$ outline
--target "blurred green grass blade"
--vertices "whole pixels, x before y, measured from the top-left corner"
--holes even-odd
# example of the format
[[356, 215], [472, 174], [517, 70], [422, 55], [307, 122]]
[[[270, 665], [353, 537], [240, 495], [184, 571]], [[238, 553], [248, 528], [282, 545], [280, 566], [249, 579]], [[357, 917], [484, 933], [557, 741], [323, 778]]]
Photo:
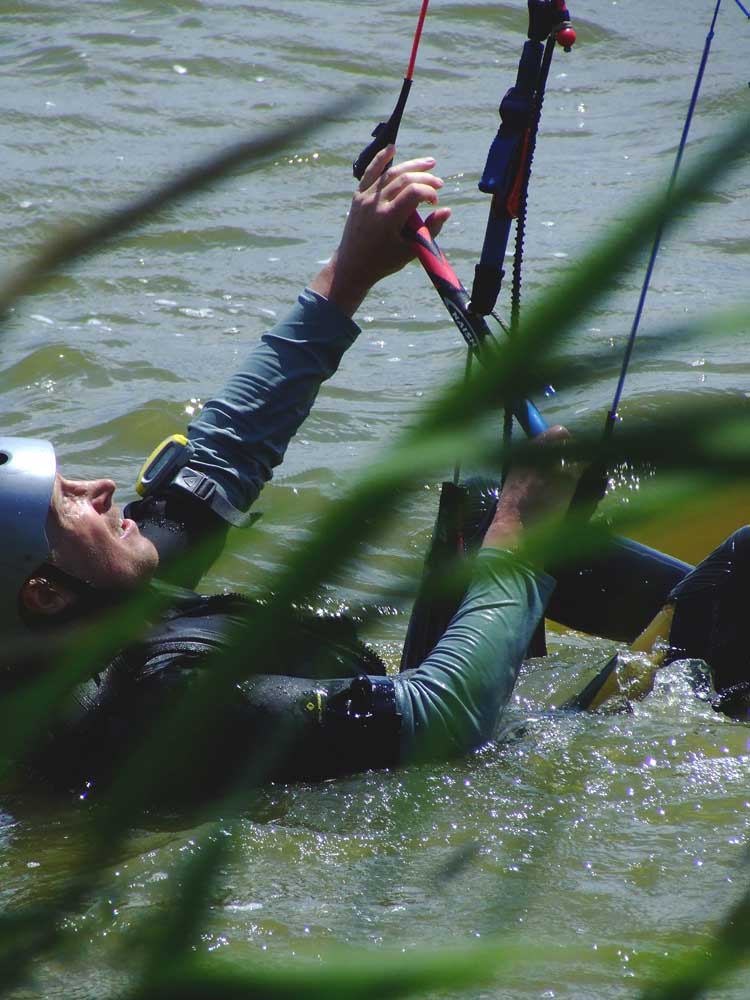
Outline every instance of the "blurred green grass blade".
[[[332, 569], [340, 566], [357, 545], [360, 531], [344, 527], [348, 516], [356, 526], [373, 523], [373, 510], [387, 512], [394, 504], [394, 492], [413, 479], [417, 454], [422, 458], [415, 468], [424, 468], [427, 453], [427, 464], [435, 463], [458, 442], [451, 439], [457, 421], [460, 425], [483, 411], [484, 407], [470, 413], [478, 398], [477, 385], [489, 387], [488, 371], [479, 371], [474, 384], [458, 390], [454, 388], [435, 405], [416, 429], [403, 436], [401, 446], [395, 448], [382, 466], [365, 476], [358, 489], [351, 494], [347, 503], [338, 508], [332, 518], [324, 519], [317, 544], [313, 541], [295, 562], [292, 572], [285, 574], [284, 596], [289, 602], [308, 593]], [[724, 168], [747, 139], [748, 127], [746, 122], [720, 144], [717, 153], [711, 157], [684, 182], [675, 194], [674, 205], [678, 206], [719, 171], [718, 162]], [[509, 386], [524, 369], [526, 362], [515, 352], [516, 344], [506, 344], [495, 353], [498, 366], [507, 356], [512, 363], [494, 374], [491, 397], [485, 396], [484, 405], [497, 403], [497, 378]], [[631, 252], [648, 236], [647, 222], [655, 215], [657, 202], [642, 211], [639, 238], [632, 236], [639, 228], [637, 218], [625, 234], [605, 242], [621, 250], [616, 256], [619, 265], [626, 258], [625, 247], [629, 245]], [[601, 260], [607, 256], [606, 252], [596, 251], [588, 257], [597, 265], [602, 283]], [[570, 288], [564, 288], [546, 299], [570, 299]], [[428, 444], [430, 431], [443, 430], [443, 437]], [[446, 425], [446, 409], [453, 412], [453, 422]], [[574, 276], [566, 284], [580, 284], [581, 278]], [[534, 331], [533, 319], [525, 329]], [[540, 306], [536, 313], [543, 316], [545, 309]], [[335, 559], [328, 558], [332, 551], [337, 553]], [[654, 441], [650, 441], [652, 458]], [[326, 539], [321, 545], [320, 535]], [[457, 404], [461, 411], [454, 412]]]
[[[43, 654], [48, 673], [20, 690], [15, 697], [4, 696], [0, 703], [0, 756], [6, 764], [39, 733], [43, 733], [60, 702], [84, 676], [88, 677], [112, 655], [112, 651], [140, 634], [145, 618], [169, 602], [169, 588], [149, 589], [135, 595], [111, 614], [81, 627], [57, 640], [48, 637], [35, 644], [37, 655]], [[80, 860], [45, 901], [12, 914], [0, 915], [0, 997], [25, 980], [34, 962], [40, 955], [55, 949], [65, 938], [61, 920], [65, 914], [76, 911], [101, 881], [103, 868], [116, 860], [120, 846], [137, 816], [131, 813], [116, 828], [103, 826], [95, 811], [82, 815], [75, 851]], [[200, 551], [183, 556], [186, 563], [201, 557]]]
[[[51, 718], [77, 684], [90, 678], [108, 664], [115, 654], [140, 636], [174, 599], [175, 591], [167, 585], [155, 582], [125, 598], [112, 610], [57, 631], [21, 636], [6, 642], [0, 667], [0, 780], [11, 760], [19, 755], [32, 738], [50, 724]], [[213, 551], [213, 540], [209, 538], [175, 561], [173, 568], [191, 573], [191, 566], [205, 564], [205, 551]], [[247, 529], [248, 536], [252, 539], [252, 529]]]
[[53, 919], [48, 908], [42, 904], [36, 904], [25, 908], [22, 912], [0, 914], [0, 995], [4, 995], [13, 990], [24, 982], [35, 958], [47, 948], [52, 942]]
[[[274, 642], [280, 619], [294, 600], [307, 593], [325, 576], [330, 574], [363, 538], [363, 527], [371, 533], [399, 496], [395, 488], [414, 473], [414, 456], [407, 450], [405, 460], [387, 469], [372, 470], [349, 499], [349, 515], [354, 508], [355, 517], [342, 517], [340, 505], [334, 505], [324, 514], [318, 535], [292, 557], [292, 563], [271, 584], [276, 596], [265, 614], [253, 623], [253, 635], [240, 634], [236, 651], [226, 656], [219, 685], [214, 675], [198, 685], [190, 707], [181, 708], [174, 722], [165, 722], [165, 729], [143, 750], [143, 754], [132, 766], [135, 798], [125, 796], [112, 818], [115, 825], [127, 821], [129, 810], [138, 807], [138, 797], [144, 789], [144, 771], [155, 784], [162, 780], [159, 767], [150, 762], [162, 760], [159, 740], [163, 737], [165, 746], [179, 742], [182, 733], [197, 731], [210, 723], [214, 699], [219, 699], [214, 710], [218, 717], [221, 702], [220, 688], [230, 689], [235, 682], [248, 674], [248, 660], [266, 644]], [[708, 429], [726, 420], [727, 406], [714, 406], [707, 412], [692, 412], [689, 416], [675, 415], [672, 426], [663, 427], [658, 443], [650, 427], [640, 427], [618, 436], [605, 457], [614, 461], [635, 454], [652, 460], [662, 458], [667, 467], [691, 467], [698, 457], [705, 471], [733, 472], [750, 458], [750, 433], [742, 426], [734, 427], [731, 453], [716, 455], [713, 441], [704, 457], [699, 446]], [[40, 719], [53, 708], [61, 683], [71, 684], [56, 673], [43, 679], [40, 696]], [[576, 441], [568, 453], [569, 457], [584, 456], [601, 446], [600, 438], [593, 436]], [[554, 451], [542, 456], [535, 456], [533, 448], [526, 448], [525, 460], [532, 461], [535, 457], [554, 461]], [[97, 665], [98, 646], [94, 645], [94, 652], [83, 657], [81, 662]], [[7, 706], [12, 724], [18, 706], [12, 703]], [[584, 528], [574, 548], [584, 544]], [[116, 645], [117, 639], [109, 634], [107, 641]], [[746, 446], [738, 450], [737, 437]], [[536, 549], [541, 559], [544, 545]], [[22, 714], [27, 723], [30, 714], [26, 711]]]
[[564, 459], [569, 462], [600, 461], [611, 468], [623, 463], [656, 467], [665, 472], [691, 472], [744, 476], [750, 468], [750, 400], [732, 395], [710, 397], [703, 402], [696, 402], [692, 394], [685, 393], [660, 414], [660, 422], [656, 428], [650, 420], [625, 421], [617, 425], [616, 432], [605, 440], [594, 427], [579, 432], [564, 444], [537, 449], [533, 442], [517, 441], [511, 450], [503, 449], [501, 442], [493, 444], [484, 455], [485, 460], [494, 463], [506, 457], [534, 466], [540, 466]]
[[[143, 803], [135, 784], [147, 768], [149, 777], [158, 776], [160, 756], [184, 744], [184, 723], [221, 709], [216, 688], [227, 689], [247, 672], [247, 657], [266, 643], [278, 641], [277, 625], [289, 604], [312, 592], [319, 582], [344, 565], [364, 539], [371, 537], [396, 506], [402, 489], [413, 482], [416, 473], [441, 459], [447, 446], [472, 440], [474, 423], [496, 404], [502, 393], [511, 394], [538, 382], [543, 359], [572, 325], [580, 309], [603, 295], [650, 237], [662, 209], [658, 198], [634, 213], [629, 222], [591, 252], [576, 271], [529, 311], [518, 341], [492, 354], [488, 369], [476, 371], [467, 388], [452, 387], [434, 403], [417, 427], [402, 434], [398, 443], [377, 469], [369, 469], [338, 503], [322, 514], [316, 534], [293, 553], [288, 564], [268, 582], [271, 596], [264, 614], [253, 623], [252, 634], [239, 630], [235, 647], [221, 660], [221, 684], [196, 685], [174, 716], [170, 717], [130, 761], [107, 803], [108, 809], [95, 816], [96, 853], [88, 860], [93, 863], [116, 846], [123, 829], [135, 819], [132, 809]], [[356, 968], [327, 970], [316, 979], [306, 970], [234, 974], [221, 981], [196, 967], [188, 974], [176, 973], [141, 996], [289, 996], [397, 996], [397, 990], [417, 992], [478, 981], [485, 972], [474, 953], [464, 961], [460, 956], [416, 957], [410, 968], [389, 962], [386, 969], [381, 954], [371, 964], [358, 957]], [[639, 460], [662, 461], [670, 468], [690, 469], [705, 456], [712, 471], [729, 475], [746, 463], [747, 443], [740, 429], [729, 429], [726, 405], [669, 421], [657, 437], [652, 430], [618, 428], [615, 442], [605, 450], [593, 435], [574, 444], [571, 454], [602, 454], [611, 461], [635, 454]], [[675, 194], [674, 205], [684, 207], [731, 163], [746, 146], [749, 130], [745, 120], [687, 178]], [[93, 884], [96, 874], [81, 868], [49, 908], [39, 938], [40, 948], [54, 940], [52, 929], [56, 915], [64, 906], [74, 906], [85, 886]], [[490, 956], [498, 959], [499, 949], [494, 945]]]
[[26, 263], [0, 283], [0, 316], [4, 315], [19, 299], [38, 289], [48, 276], [100, 248], [107, 242], [151, 218], [161, 210], [229, 176], [240, 167], [247, 169], [257, 166], [259, 162], [284, 150], [291, 142], [300, 140], [360, 106], [365, 96], [360, 92], [335, 99], [321, 106], [312, 108], [291, 122], [283, 124], [262, 133], [257, 137], [235, 142], [178, 173], [160, 185], [87, 223], [62, 229], [42, 246]]
[[423, 950], [410, 954], [356, 950], [327, 954], [323, 962], [302, 962], [279, 967], [269, 967], [248, 961], [239, 966], [226, 961], [196, 961], [167, 969], [160, 979], [132, 994], [127, 1000], [226, 1000], [255, 998], [265, 1000], [372, 1000], [414, 996], [424, 998], [436, 991], [477, 989], [497, 981], [503, 970], [524, 960], [530, 960], [533, 947], [520, 940], [494, 941], [488, 945], [461, 949]]
[[634, 208], [627, 222], [611, 228], [608, 235], [583, 256], [578, 266], [527, 308], [516, 337], [487, 352], [485, 366], [474, 366], [466, 389], [454, 385], [431, 410], [422, 428], [439, 427], [448, 421], [461, 427], [498, 400], [496, 380], [501, 372], [512, 372], [516, 395], [526, 395], [544, 373], [544, 359], [569, 331], [583, 311], [589, 308], [613, 287], [618, 277], [637, 260], [638, 255], [651, 238], [656, 227], [666, 217], [666, 230], [674, 225], [678, 214], [695, 207], [698, 199], [709, 189], [711, 184], [730, 170], [747, 154], [750, 141], [750, 116], [744, 115], [691, 169], [685, 169], [671, 199], [667, 202], [663, 195], [647, 199], [643, 205]]
[[[677, 324], [662, 325], [653, 329], [642, 329], [638, 339], [638, 366], [641, 371], [649, 371], [659, 364], [663, 355], [669, 354], [671, 366], [675, 364], [673, 357], [677, 343], [682, 351], [700, 340], [701, 352], [710, 350], [710, 340], [746, 334], [750, 325], [750, 304], [747, 308], [720, 311]], [[579, 396], [587, 386], [614, 385], [620, 370], [622, 358], [622, 346], [619, 340], [613, 346], [593, 345], [583, 349], [580, 345], [573, 349], [567, 344], [562, 344], [559, 352], [545, 359], [544, 366], [545, 379], [541, 380], [544, 384], [551, 382], [557, 391], [577, 390]], [[593, 413], [598, 416], [598, 412], [589, 410], [588, 417]], [[658, 398], [660, 394], [652, 392], [653, 398]], [[696, 391], [691, 389], [690, 395], [695, 397]], [[633, 401], [626, 398], [625, 405]], [[602, 410], [601, 417], [603, 423], [604, 414]]]
[[60, 635], [41, 636], [24, 645], [16, 645], [15, 650], [29, 660], [29, 670], [38, 671], [34, 679], [11, 693], [5, 692], [0, 700], [0, 779], [12, 760], [22, 755], [30, 740], [43, 729], [76, 685], [91, 678], [96, 671], [109, 662], [118, 650], [141, 634], [149, 617], [166, 604], [165, 596], [151, 589], [139, 593], [96, 622]]
[[[213, 669], [200, 677], [158, 731], [148, 738], [119, 775], [110, 802], [111, 813], [107, 822], [117, 827], [136, 807], [149, 782], [155, 788], [162, 779], [158, 764], [166, 747], [178, 744], [183, 733], [190, 732], [196, 742], [201, 734], [208, 739], [221, 714], [221, 708], [236, 683], [251, 672], [247, 667], [257, 658], [262, 662], [264, 648], [274, 648], [279, 642], [279, 624], [290, 605], [311, 591], [320, 581], [342, 565], [354, 548], [373, 532], [395, 505], [400, 485], [413, 474], [413, 456], [406, 452], [410, 460], [371, 470], [352, 490], [342, 503], [333, 504], [323, 515], [314, 536], [290, 555], [288, 563], [270, 582], [271, 597], [250, 628], [238, 628], [233, 647], [218, 657]], [[674, 427], [673, 439], [655, 445], [653, 432], [641, 427], [636, 435], [626, 435], [608, 453], [610, 457], [622, 458], [622, 449], [632, 450], [630, 438], [636, 438], [658, 454], [669, 454], [673, 466], [680, 458], [689, 469], [694, 461], [694, 441], [686, 434], [684, 420]], [[579, 554], [588, 534], [594, 546], [602, 544], [595, 536], [598, 529], [580, 525], [580, 538], [567, 531], [568, 550]], [[600, 448], [600, 439], [592, 435], [572, 450], [572, 456]], [[525, 449], [526, 459], [555, 460], [554, 450], [535, 456], [533, 446]], [[705, 415], [692, 413], [690, 419], [700, 435], [705, 432]], [[530, 558], [543, 559], [548, 540], [527, 552]], [[726, 419], [726, 407], [713, 407], [718, 418]], [[727, 466], [724, 462], [714, 464], [714, 470]], [[531, 546], [532, 534], [526, 544]]]

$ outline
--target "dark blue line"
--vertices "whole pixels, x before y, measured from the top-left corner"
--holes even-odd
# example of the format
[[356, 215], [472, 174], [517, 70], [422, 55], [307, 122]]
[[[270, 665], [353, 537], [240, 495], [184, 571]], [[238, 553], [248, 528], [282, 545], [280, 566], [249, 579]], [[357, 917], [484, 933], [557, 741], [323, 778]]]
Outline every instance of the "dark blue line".
[[[627, 372], [640, 323], [654, 267], [659, 250], [666, 220], [664, 212], [660, 218], [640, 295], [632, 327], [627, 342], [622, 366], [608, 419], [613, 422], [616, 418]], [[705, 42], [702, 56], [692, 94], [665, 200], [665, 210], [671, 198], [681, 163], [707, 63], [721, 1], [717, 0], [709, 30]]]
[[735, 0], [735, 1], [742, 12], [750, 19], [750, 13], [740, 1], [741, 0]]

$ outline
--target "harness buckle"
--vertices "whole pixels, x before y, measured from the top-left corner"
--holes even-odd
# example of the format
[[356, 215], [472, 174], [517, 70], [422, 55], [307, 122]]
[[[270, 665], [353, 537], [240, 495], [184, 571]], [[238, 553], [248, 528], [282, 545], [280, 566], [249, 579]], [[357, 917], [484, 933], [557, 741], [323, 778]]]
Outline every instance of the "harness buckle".
[[202, 473], [189, 467], [184, 467], [175, 477], [173, 482], [194, 495], [199, 499], [206, 501], [210, 499], [216, 488], [215, 483]]

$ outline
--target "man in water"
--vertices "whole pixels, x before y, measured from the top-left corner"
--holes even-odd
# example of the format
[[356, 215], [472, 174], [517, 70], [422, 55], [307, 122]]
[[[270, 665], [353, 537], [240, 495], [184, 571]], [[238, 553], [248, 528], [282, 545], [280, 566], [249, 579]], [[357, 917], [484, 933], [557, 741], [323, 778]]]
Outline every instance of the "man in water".
[[[375, 282], [404, 266], [413, 252], [401, 235], [406, 219], [420, 203], [436, 204], [442, 181], [430, 172], [435, 160], [425, 157], [390, 167], [392, 146], [375, 157], [356, 191], [338, 250], [302, 294], [289, 316], [263, 337], [240, 370], [189, 425], [187, 439], [169, 442], [146, 466], [141, 498], [121, 512], [113, 503], [114, 481], [74, 481], [57, 472], [53, 447], [47, 442], [10, 438], [0, 439], [0, 518], [4, 541], [0, 561], [6, 622], [34, 634], [105, 611], [155, 577], [191, 588], [221, 549], [229, 524], [239, 524], [284, 454], [289, 441], [311, 409], [321, 382], [330, 377], [359, 332], [351, 317]], [[554, 582], [541, 570], [506, 556], [500, 567], [497, 550], [513, 551], [523, 530], [541, 517], [565, 511], [575, 482], [567, 471], [516, 470], [509, 478], [483, 540], [472, 581], [442, 636], [420, 664], [393, 677], [344, 636], [317, 636], [319, 646], [302, 662], [248, 663], [246, 680], [227, 691], [220, 712], [208, 721], [208, 738], [193, 754], [189, 789], [196, 795], [235, 779], [248, 763], [274, 749], [260, 777], [314, 778], [466, 752], [488, 740], [509, 697], [530, 638], [541, 619]], [[202, 597], [184, 589], [143, 637], [114, 656], [62, 706], [48, 738], [34, 755], [33, 770], [65, 789], [107, 780], [141, 739], [158, 727], [176, 697], [209, 670], [221, 678], [220, 654], [234, 628], [251, 614], [251, 605], [235, 596]], [[436, 207], [426, 222], [436, 236], [450, 211]], [[566, 433], [557, 427], [543, 437], [557, 441]], [[327, 644], [346, 648], [338, 660]]]

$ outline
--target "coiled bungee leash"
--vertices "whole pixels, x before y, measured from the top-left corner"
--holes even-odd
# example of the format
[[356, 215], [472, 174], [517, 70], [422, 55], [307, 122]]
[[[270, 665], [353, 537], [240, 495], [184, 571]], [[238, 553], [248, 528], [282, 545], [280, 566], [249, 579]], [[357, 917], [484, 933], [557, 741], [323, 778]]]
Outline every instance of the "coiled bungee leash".
[[528, 0], [529, 20], [528, 39], [523, 47], [515, 85], [508, 90], [499, 106], [501, 124], [491, 144], [479, 186], [480, 191], [491, 195], [492, 199], [480, 261], [476, 267], [471, 296], [471, 311], [483, 316], [493, 313], [505, 273], [503, 266], [513, 220], [518, 220], [518, 236], [514, 269], [514, 290], [511, 329], [517, 324], [520, 289], [520, 266], [523, 250], [523, 233], [529, 180], [549, 69], [556, 43], [569, 52], [577, 38], [564, 0]]

